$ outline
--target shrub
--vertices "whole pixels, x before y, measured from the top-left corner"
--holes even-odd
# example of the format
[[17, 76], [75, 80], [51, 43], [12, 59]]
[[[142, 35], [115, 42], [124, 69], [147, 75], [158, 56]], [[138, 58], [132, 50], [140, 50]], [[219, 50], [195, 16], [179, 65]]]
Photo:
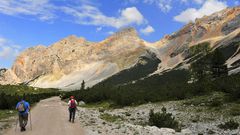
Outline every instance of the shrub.
[[53, 96], [57, 96], [61, 93], [56, 89], [47, 89], [35, 88], [22, 85], [0, 85], [0, 97], [1, 95], [0, 102], [0, 109], [14, 109], [18, 101], [22, 99], [23, 98], [31, 104], [33, 104], [41, 100], [42, 99], [48, 98]]
[[174, 118], [171, 113], [167, 113], [166, 109], [164, 106], [162, 109], [162, 113], [160, 112], [156, 112], [155, 114], [153, 108], [151, 111], [150, 109], [149, 118], [149, 124], [152, 126], [156, 126], [160, 128], [163, 128], [161, 127], [176, 129], [174, 130], [178, 131], [182, 130], [180, 128], [179, 122], [175, 120], [175, 116]]
[[223, 105], [223, 101], [222, 97], [217, 97], [213, 98], [209, 103], [209, 106], [214, 107], [219, 107]]
[[113, 115], [106, 113], [103, 114], [102, 115], [101, 113], [100, 118], [108, 122], [112, 122], [111, 123], [118, 121], [118, 120], [122, 120], [123, 118], [121, 116]]
[[240, 115], [240, 105], [236, 105], [232, 107], [229, 111], [230, 115], [235, 116], [236, 116]]
[[239, 127], [239, 123], [234, 121], [235, 120], [231, 120], [227, 122], [226, 121], [223, 125], [223, 123], [217, 126], [220, 128], [226, 130], [230, 129], [231, 130], [237, 129]]

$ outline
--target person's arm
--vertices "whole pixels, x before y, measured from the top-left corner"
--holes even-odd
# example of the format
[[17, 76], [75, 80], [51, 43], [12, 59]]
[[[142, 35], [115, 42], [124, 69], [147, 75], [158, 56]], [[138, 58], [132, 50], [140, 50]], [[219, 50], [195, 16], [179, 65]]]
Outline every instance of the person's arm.
[[16, 107], [16, 111], [18, 109], [19, 103], [17, 103]]
[[71, 101], [69, 99], [68, 105], [70, 108]]
[[75, 100], [76, 108], [77, 111], [78, 109], [78, 104], [77, 100]]
[[78, 105], [78, 102], [75, 100], [76, 105]]
[[31, 109], [29, 102], [28, 104], [27, 102], [28, 106], [29, 111], [30, 111], [30, 107]]

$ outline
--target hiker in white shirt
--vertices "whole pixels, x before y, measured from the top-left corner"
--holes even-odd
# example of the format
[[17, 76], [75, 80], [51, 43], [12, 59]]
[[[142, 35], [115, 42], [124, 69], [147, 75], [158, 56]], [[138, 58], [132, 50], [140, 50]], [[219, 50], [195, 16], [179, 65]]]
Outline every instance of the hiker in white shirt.
[[69, 122], [70, 122], [74, 123], [76, 110], [77, 108], [77, 102], [74, 98], [74, 96], [71, 96], [69, 102], [68, 101], [69, 111]]

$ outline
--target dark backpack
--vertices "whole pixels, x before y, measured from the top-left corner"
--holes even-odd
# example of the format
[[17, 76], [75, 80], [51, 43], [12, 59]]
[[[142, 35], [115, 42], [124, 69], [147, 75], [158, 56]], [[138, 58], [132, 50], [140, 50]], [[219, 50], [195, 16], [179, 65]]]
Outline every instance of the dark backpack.
[[21, 113], [25, 112], [26, 110], [25, 103], [24, 102], [20, 102], [18, 107], [17, 110]]
[[76, 108], [76, 104], [75, 100], [70, 100], [70, 108]]

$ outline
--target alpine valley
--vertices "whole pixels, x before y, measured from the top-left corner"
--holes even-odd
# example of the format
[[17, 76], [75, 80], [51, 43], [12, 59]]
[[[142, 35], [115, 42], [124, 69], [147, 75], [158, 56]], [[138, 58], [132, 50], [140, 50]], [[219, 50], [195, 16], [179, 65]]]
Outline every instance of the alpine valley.
[[[240, 134], [240, 11], [240, 6], [225, 9], [209, 16], [205, 16], [187, 24], [177, 32], [167, 35], [163, 39], [152, 43], [145, 41], [139, 37], [137, 31], [133, 28], [125, 28], [103, 40], [99, 42], [93, 42], [71, 35], [49, 46], [39, 45], [22, 51], [10, 69], [0, 69], [0, 118], [0, 135], [6, 125], [13, 125], [14, 121], [4, 125], [3, 119], [14, 115], [15, 104], [19, 97], [25, 97], [31, 103], [36, 103], [41, 100], [33, 109], [33, 121], [34, 127], [40, 126], [29, 133], [69, 133], [65, 131], [73, 129], [79, 134], [82, 130], [76, 130], [81, 127], [89, 135], [167, 135], [218, 134], [227, 135]], [[65, 102], [72, 95], [80, 104], [76, 114], [76, 124], [67, 124], [65, 118], [67, 106]], [[68, 126], [58, 125], [62, 122]], [[58, 131], [62, 127], [67, 127]], [[53, 124], [56, 128], [52, 128]], [[37, 108], [46, 107], [43, 109]]]
[[[240, 72], [240, 50], [239, 46], [240, 36], [240, 10], [239, 6], [234, 8], [230, 8], [199, 19], [186, 25], [178, 31], [170, 35], [167, 35], [162, 39], [156, 42], [152, 43], [147, 42], [141, 39], [134, 28], [129, 28], [123, 29], [100, 42], [90, 42], [81, 37], [81, 38], [72, 35], [61, 40], [48, 47], [41, 45], [26, 49], [17, 58], [11, 69], [5, 69], [1, 70], [0, 84], [25, 84], [36, 87], [47, 88], [58, 88], [68, 90], [72, 90], [80, 88], [82, 81], [85, 81], [87, 87], [91, 87], [96, 84], [110, 77], [125, 77], [120, 80], [126, 80], [118, 83], [130, 83], [154, 75], [180, 68], [188, 69], [191, 62], [194, 61], [194, 55], [189, 50], [193, 47], [204, 43], [208, 43], [212, 51], [220, 47], [226, 59], [226, 63], [229, 70], [229, 74], [235, 74]], [[140, 72], [142, 74], [134, 75], [129, 78], [127, 74], [135, 74], [132, 72]], [[135, 69], [139, 66], [138, 71], [132, 69]], [[124, 71], [126, 71], [124, 76]]]

